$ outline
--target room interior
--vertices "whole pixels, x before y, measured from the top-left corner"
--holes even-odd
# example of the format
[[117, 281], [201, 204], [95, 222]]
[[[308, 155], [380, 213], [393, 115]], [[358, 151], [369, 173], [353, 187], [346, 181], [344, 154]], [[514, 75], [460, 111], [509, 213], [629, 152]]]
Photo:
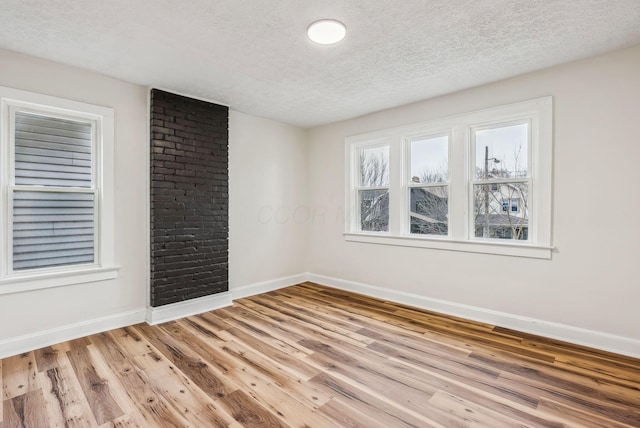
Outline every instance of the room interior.
[[[413, 1], [391, 6], [386, 2], [265, 2], [260, 4], [195, 1], [186, 6], [178, 3], [65, 2], [65, 9], [41, 0], [30, 3], [10, 0], [0, 10], [0, 87], [113, 108], [113, 276], [70, 284], [58, 277], [18, 281], [0, 278], [0, 358], [4, 358], [4, 377], [13, 358], [34, 358], [34, 351], [64, 343], [57, 352], [70, 352], [85, 339], [104, 351], [110, 347], [101, 333], [134, 325], [144, 340], [160, 349], [154, 326], [168, 322], [163, 334], [198, 313], [197, 325], [237, 321], [243, 312], [277, 298], [327, 304], [327, 312], [317, 311], [345, 328], [337, 319], [351, 302], [366, 311], [364, 302], [378, 309], [406, 315], [388, 330], [392, 335], [411, 325], [410, 318], [427, 323], [442, 313], [460, 324], [467, 320], [481, 330], [490, 325], [507, 336], [520, 331], [519, 341], [560, 340], [586, 361], [614, 361], [624, 373], [627, 390], [613, 392], [599, 403], [613, 404], [606, 427], [639, 425], [640, 290], [636, 266], [640, 252], [640, 193], [634, 189], [636, 161], [640, 158], [637, 130], [640, 107], [640, 4], [633, 0], [606, 3], [584, 0], [573, 2], [437, 2]], [[352, 241], [345, 236], [347, 162], [344, 141], [350, 137], [542, 98], [553, 99], [551, 226], [548, 257], [540, 258]], [[157, 304], [152, 301], [152, 142], [152, 89], [228, 108], [228, 263], [223, 288], [210, 287], [198, 296]], [[346, 25], [346, 38], [334, 45], [317, 45], [306, 37], [307, 26], [320, 18], [336, 18]], [[602, 426], [604, 422], [581, 408], [567, 420], [568, 409], [553, 411], [555, 426]], [[455, 426], [451, 419], [431, 420], [419, 413], [413, 426]], [[219, 426], [244, 425], [223, 404]], [[22, 394], [3, 384], [4, 411]], [[481, 426], [514, 426], [497, 417], [474, 420]], [[610, 384], [587, 373], [584, 385]], [[340, 426], [336, 419], [318, 419], [315, 426]], [[516, 418], [521, 423], [545, 427], [545, 422]], [[88, 422], [108, 426], [115, 418]], [[291, 317], [291, 308], [282, 305], [283, 318]], [[453, 402], [439, 404], [455, 413]], [[397, 426], [412, 425], [411, 420], [396, 421]], [[407, 316], [415, 308], [426, 311]], [[3, 209], [8, 200], [3, 188]], [[289, 423], [276, 415], [276, 423]]]

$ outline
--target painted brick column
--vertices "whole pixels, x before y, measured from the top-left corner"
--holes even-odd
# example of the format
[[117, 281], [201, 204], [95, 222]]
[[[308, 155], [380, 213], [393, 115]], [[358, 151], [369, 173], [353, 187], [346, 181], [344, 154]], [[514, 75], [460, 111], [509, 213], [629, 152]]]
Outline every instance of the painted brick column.
[[150, 198], [151, 220], [151, 306], [155, 307], [222, 292], [228, 290], [228, 107], [152, 89], [151, 94], [151, 162]]

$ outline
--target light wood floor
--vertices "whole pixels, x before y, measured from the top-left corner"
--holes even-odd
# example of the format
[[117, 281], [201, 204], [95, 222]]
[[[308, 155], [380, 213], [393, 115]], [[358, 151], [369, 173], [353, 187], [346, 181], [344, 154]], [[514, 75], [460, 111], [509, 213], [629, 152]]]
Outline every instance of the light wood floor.
[[0, 427], [156, 427], [187, 426], [198, 427], [490, 427], [640, 427], [640, 361], [487, 325], [461, 320], [307, 283], [235, 302], [232, 307], [153, 327], [143, 324], [91, 336], [1, 360], [2, 395]]

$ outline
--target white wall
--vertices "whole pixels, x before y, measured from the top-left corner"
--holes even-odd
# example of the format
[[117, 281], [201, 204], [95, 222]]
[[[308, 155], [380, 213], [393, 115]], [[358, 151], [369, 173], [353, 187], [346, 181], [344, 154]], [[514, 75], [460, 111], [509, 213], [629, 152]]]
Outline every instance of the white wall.
[[149, 148], [147, 133], [147, 90], [142, 87], [109, 78], [94, 73], [0, 50], [0, 85], [113, 108], [115, 116], [115, 239], [116, 263], [122, 267], [116, 280], [106, 281], [19, 293], [0, 295], [0, 341], [60, 328], [105, 317], [112, 317], [132, 311], [144, 310], [147, 300], [146, 229], [147, 159]]
[[[308, 268], [313, 273], [382, 287], [386, 289], [428, 297], [640, 340], [640, 280], [638, 276], [640, 257], [640, 196], [638, 172], [640, 161], [640, 46], [634, 48], [562, 66], [359, 118], [309, 130], [309, 188], [311, 209], [325, 213], [309, 223]], [[551, 261], [348, 242], [343, 239], [344, 187], [344, 140], [347, 136], [539, 97], [554, 96], [554, 147], [553, 242], [557, 248]]]
[[240, 288], [305, 272], [307, 244], [307, 156], [304, 131], [295, 127], [241, 113], [231, 110], [229, 127], [230, 223], [229, 237], [230, 292]]
[[[232, 293], [262, 283], [307, 272], [380, 286], [387, 290], [404, 292], [640, 340], [640, 289], [636, 266], [640, 253], [640, 193], [636, 187], [640, 143], [636, 125], [640, 118], [640, 47], [630, 49], [359, 118], [306, 131], [230, 110], [230, 288]], [[557, 248], [551, 261], [345, 242], [342, 235], [344, 222], [344, 140], [346, 136], [548, 95], [554, 96], [554, 243]], [[147, 89], [81, 70], [0, 50], [0, 85], [115, 108], [116, 174], [116, 260], [122, 267], [118, 280], [0, 296], [0, 342], [67, 327], [145, 308], [147, 300], [147, 154]]]
[[[134, 320], [141, 321], [147, 302], [147, 228], [148, 146], [147, 88], [127, 83], [86, 71], [5, 51], [0, 51], [0, 85], [115, 108], [116, 244], [116, 263], [122, 267], [117, 280], [107, 281], [13, 294], [0, 294], [0, 343], [26, 347], [46, 339], [46, 335], [55, 332], [62, 338], [68, 332], [79, 333], [78, 325], [103, 326]], [[307, 185], [305, 132], [301, 129], [230, 110], [229, 150], [230, 199], [230, 290], [236, 289], [291, 276], [305, 272]]]

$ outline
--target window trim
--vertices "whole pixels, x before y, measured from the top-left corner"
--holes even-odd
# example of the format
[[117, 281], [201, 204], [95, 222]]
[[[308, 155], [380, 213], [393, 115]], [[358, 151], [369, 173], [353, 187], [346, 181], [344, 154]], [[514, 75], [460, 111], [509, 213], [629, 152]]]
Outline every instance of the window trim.
[[[548, 96], [531, 100], [455, 115], [439, 119], [347, 137], [345, 141], [346, 168], [345, 191], [345, 205], [346, 210], [344, 239], [349, 242], [370, 243], [513, 256], [550, 259], [553, 248], [551, 232], [552, 206], [552, 142], [553, 138], [552, 97]], [[528, 162], [530, 166], [529, 182], [532, 187], [529, 191], [532, 204], [529, 222], [536, 227], [530, 228], [528, 241], [519, 241], [475, 238], [471, 224], [471, 202], [474, 178], [470, 171], [474, 163], [472, 141], [473, 130], [484, 126], [521, 122], [529, 119], [530, 144]], [[439, 134], [445, 131], [449, 133], [449, 236], [428, 235], [422, 236], [407, 233], [406, 225], [401, 227], [403, 212], [408, 210], [406, 196], [402, 199], [402, 190], [409, 188], [406, 182], [407, 155], [407, 140], [417, 135]], [[353, 183], [353, 148], [366, 146], [381, 141], [390, 141], [390, 225], [388, 234], [359, 232], [357, 228], [358, 217], [353, 216], [355, 201], [352, 195]]]
[[[499, 120], [483, 123], [480, 125], [473, 125], [469, 127], [470, 137], [468, 141], [470, 146], [469, 169], [468, 173], [469, 177], [468, 184], [472, 187], [479, 185], [497, 184], [520, 183], [526, 183], [529, 189], [533, 189], [533, 175], [532, 152], [534, 144], [532, 135], [532, 131], [535, 124], [533, 116], [529, 118], [504, 121]], [[476, 135], [477, 131], [487, 130], [518, 125], [527, 124], [527, 169], [529, 173], [525, 178], [509, 178], [493, 180], [479, 179], [475, 177], [475, 170], [476, 166], [475, 161], [477, 153]], [[494, 238], [475, 237], [475, 221], [474, 214], [470, 207], [468, 218], [469, 240], [484, 242], [503, 242]], [[535, 224], [537, 212], [534, 209], [529, 211], [527, 220], [529, 224]], [[468, 194], [469, 202], [469, 207], [474, 206], [474, 191], [470, 190]], [[519, 242], [523, 243], [534, 242], [531, 238], [531, 229], [529, 229], [528, 239]], [[535, 202], [532, 207], [535, 208]]]
[[403, 135], [403, 165], [402, 174], [403, 178], [401, 195], [404, 198], [402, 202], [403, 206], [407, 207], [406, 215], [402, 215], [400, 220], [402, 236], [422, 238], [423, 237], [435, 239], [451, 239], [451, 230], [449, 226], [449, 219], [451, 215], [451, 208], [448, 204], [447, 215], [447, 235], [423, 234], [425, 235], [411, 233], [411, 212], [409, 207], [410, 203], [410, 190], [414, 188], [447, 187], [450, 200], [451, 198], [451, 177], [448, 170], [447, 173], [449, 178], [446, 182], [436, 183], [424, 183], [414, 184], [409, 177], [411, 174], [411, 142], [419, 138], [428, 139], [442, 137], [447, 137], [447, 161], [450, 162], [451, 158], [451, 129], [446, 129], [439, 132], [432, 130], [428, 133], [415, 133]]
[[[9, 212], [7, 216], [7, 255], [5, 271], [8, 278], [27, 272], [33, 274], [63, 271], [73, 269], [100, 267], [101, 241], [101, 211], [99, 196], [102, 192], [101, 179], [102, 175], [101, 166], [102, 126], [102, 116], [81, 112], [67, 113], [63, 114], [59, 109], [46, 106], [35, 108], [31, 106], [22, 106], [18, 103], [8, 103], [9, 125], [9, 177], [7, 201]], [[13, 235], [13, 228], [9, 226], [13, 217], [13, 206], [11, 202], [16, 191], [21, 192], [82, 193], [94, 195], [94, 231], [93, 235], [94, 243], [93, 253], [94, 261], [90, 263], [80, 263], [58, 267], [50, 267], [30, 269], [23, 271], [17, 271], [13, 269], [13, 253], [12, 249]], [[15, 185], [15, 128], [17, 112], [24, 112], [45, 117], [82, 122], [91, 124], [92, 141], [91, 172], [91, 187], [66, 187], [39, 185]]]
[[[4, 209], [0, 209], [0, 241], [3, 246], [3, 255], [0, 259], [0, 294], [12, 293], [37, 289], [84, 283], [116, 278], [119, 267], [115, 265], [114, 156], [114, 112], [112, 108], [99, 106], [0, 86], [0, 196]], [[16, 186], [13, 178], [15, 162], [14, 151], [14, 124], [16, 110], [75, 120], [95, 121], [94, 134], [94, 154], [92, 161], [92, 188], [81, 189], [95, 191], [94, 244], [94, 263], [35, 269], [12, 271], [12, 236], [11, 223], [13, 204], [9, 198], [15, 190], [25, 186]], [[29, 191], [37, 190], [36, 187], [27, 186]], [[64, 188], [64, 190], [73, 192], [75, 188]], [[54, 188], [45, 186], [48, 192]]]
[[[367, 233], [385, 234], [390, 231], [362, 231], [360, 221], [356, 221], [361, 218], [361, 206], [359, 196], [362, 191], [368, 191], [385, 190], [390, 193], [390, 182], [388, 185], [374, 186], [364, 186], [361, 182], [362, 174], [360, 157], [364, 148], [371, 149], [389, 148], [389, 160], [391, 157], [391, 144], [385, 141], [381, 141], [374, 144], [359, 145], [355, 147], [355, 169], [354, 202], [357, 212], [355, 226], [359, 232]], [[391, 178], [389, 175], [389, 180], [391, 183]]]
[[[355, 213], [353, 217], [351, 227], [359, 233], [363, 233], [379, 235], [386, 235], [390, 231], [362, 231], [358, 225], [361, 213], [358, 201], [358, 195], [361, 190], [389, 190], [389, 194], [391, 195], [390, 185], [386, 186], [370, 187], [365, 187], [360, 184], [360, 152], [363, 147], [372, 148], [376, 148], [389, 147], [389, 162], [391, 162], [392, 155], [392, 145], [388, 139], [380, 138], [374, 141], [360, 144], [355, 144], [349, 147], [350, 152], [347, 158], [351, 163], [348, 168], [351, 174], [349, 180], [354, 185], [349, 187], [350, 201], [349, 205], [351, 212]], [[389, 177], [390, 183], [393, 181], [390, 175]], [[391, 201], [390, 208], [391, 210]]]

